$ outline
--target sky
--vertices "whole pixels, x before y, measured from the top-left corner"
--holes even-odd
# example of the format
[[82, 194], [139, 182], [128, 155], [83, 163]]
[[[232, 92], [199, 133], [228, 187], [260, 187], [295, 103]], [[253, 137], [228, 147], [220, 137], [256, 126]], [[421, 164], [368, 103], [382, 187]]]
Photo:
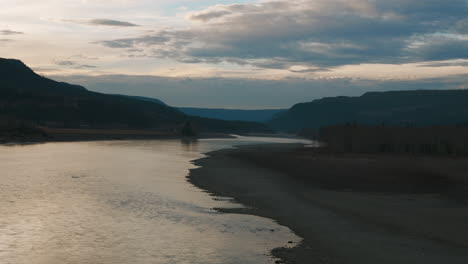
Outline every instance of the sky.
[[205, 0], [0, 0], [0, 57], [20, 59], [40, 74], [59, 80], [83, 85], [94, 91], [155, 97], [175, 106], [213, 107], [255, 109], [262, 108], [287, 108], [297, 103], [328, 96], [347, 95], [360, 95], [368, 91], [423, 89], [468, 89], [468, 0], [272, 0], [227, 0], [223, 1]]

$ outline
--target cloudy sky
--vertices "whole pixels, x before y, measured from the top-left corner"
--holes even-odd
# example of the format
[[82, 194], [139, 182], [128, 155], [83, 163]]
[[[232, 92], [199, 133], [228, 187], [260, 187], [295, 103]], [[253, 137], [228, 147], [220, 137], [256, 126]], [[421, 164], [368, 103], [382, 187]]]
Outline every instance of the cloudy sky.
[[238, 108], [281, 108], [324, 96], [347, 95], [359, 95], [367, 91], [419, 89], [468, 89], [468, 0], [287, 0], [227, 0], [223, 1], [205, 0], [0, 0], [0, 57], [21, 59], [39, 73], [57, 79], [84, 85], [91, 90], [156, 97], [172, 105]]

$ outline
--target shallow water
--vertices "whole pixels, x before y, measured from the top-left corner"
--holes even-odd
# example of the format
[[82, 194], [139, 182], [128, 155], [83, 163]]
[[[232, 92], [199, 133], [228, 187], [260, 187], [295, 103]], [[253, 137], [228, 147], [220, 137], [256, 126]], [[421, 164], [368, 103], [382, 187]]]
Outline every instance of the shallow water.
[[202, 157], [204, 152], [244, 144], [268, 142], [285, 143], [297, 142], [298, 140], [266, 138], [242, 138], [235, 139], [214, 139], [195, 142], [184, 142], [174, 140], [52, 143], [22, 146], [0, 146], [0, 264], [98, 264], [213, 263], [273, 263], [267, 252], [273, 248], [286, 245], [289, 240], [300, 241], [288, 228], [280, 226], [271, 220], [254, 216], [218, 213], [210, 208], [240, 206], [223, 199], [215, 199], [188, 183], [186, 179], [189, 169], [194, 167], [189, 161]]

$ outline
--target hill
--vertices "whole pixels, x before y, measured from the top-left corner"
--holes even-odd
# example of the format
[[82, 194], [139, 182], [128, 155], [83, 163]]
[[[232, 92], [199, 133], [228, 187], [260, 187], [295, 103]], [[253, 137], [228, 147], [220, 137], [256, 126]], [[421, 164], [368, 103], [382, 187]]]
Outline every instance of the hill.
[[197, 124], [201, 131], [229, 133], [262, 132], [268, 131], [267, 127], [258, 123], [238, 122], [231, 122], [200, 118], [192, 118], [173, 108], [162, 104], [124, 96], [103, 94], [90, 91], [80, 86], [54, 81], [38, 75], [19, 60], [7, 59], [0, 59], [0, 116], [12, 117], [42, 126], [65, 128], [86, 128], [151, 129], [172, 130], [179, 128], [190, 119]]
[[468, 90], [417, 90], [411, 91], [370, 92], [358, 97], [339, 97], [325, 98], [306, 103], [297, 104], [287, 111], [278, 114], [268, 123], [274, 128], [287, 131], [297, 131], [309, 128], [317, 128], [325, 126], [355, 122], [363, 124], [374, 125], [378, 124], [426, 126], [439, 125], [448, 125], [468, 122]]
[[[203, 108], [181, 107], [173, 107], [187, 115], [192, 116], [215, 119], [233, 121], [263, 122], [271, 120], [273, 116], [287, 109], [276, 109], [254, 110], [233, 109], [211, 108]], [[121, 95], [127, 97], [141, 100], [146, 101], [158, 103], [163, 105], [167, 105], [162, 101], [158, 99], [146, 97], [139, 96], [135, 96]]]
[[195, 116], [210, 118], [235, 121], [238, 120], [242, 121], [261, 122], [265, 122], [273, 118], [273, 116], [285, 110], [284, 109], [260, 110], [249, 110], [227, 109], [198, 108], [179, 107], [178, 109], [182, 112], [188, 115]]

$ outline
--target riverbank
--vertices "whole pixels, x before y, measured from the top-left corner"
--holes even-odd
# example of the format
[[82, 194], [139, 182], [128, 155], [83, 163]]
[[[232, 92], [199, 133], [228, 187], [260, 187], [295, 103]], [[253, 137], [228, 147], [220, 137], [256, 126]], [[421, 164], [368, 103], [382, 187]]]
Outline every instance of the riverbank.
[[[137, 129], [129, 130], [131, 129], [73, 129], [51, 128], [35, 128], [33, 131], [32, 129], [24, 130], [24, 129], [1, 134], [0, 137], [0, 144], [14, 144], [35, 143], [58, 142], [94, 141], [109, 140], [142, 140], [165, 139], [180, 139], [184, 138], [180, 134], [168, 131]], [[219, 133], [203, 133], [196, 138], [235, 138], [232, 135]]]
[[272, 250], [272, 255], [279, 258], [278, 263], [389, 263], [468, 263], [468, 218], [467, 185], [468, 158], [449, 158], [379, 155], [361, 155], [353, 154], [333, 155], [299, 145], [256, 145], [212, 152], [207, 157], [194, 162], [199, 167], [190, 171], [189, 181], [216, 196], [232, 197], [251, 209], [218, 209], [227, 213], [251, 214], [274, 219], [280, 224], [288, 227], [303, 239], [302, 243], [293, 248], [280, 248]]

